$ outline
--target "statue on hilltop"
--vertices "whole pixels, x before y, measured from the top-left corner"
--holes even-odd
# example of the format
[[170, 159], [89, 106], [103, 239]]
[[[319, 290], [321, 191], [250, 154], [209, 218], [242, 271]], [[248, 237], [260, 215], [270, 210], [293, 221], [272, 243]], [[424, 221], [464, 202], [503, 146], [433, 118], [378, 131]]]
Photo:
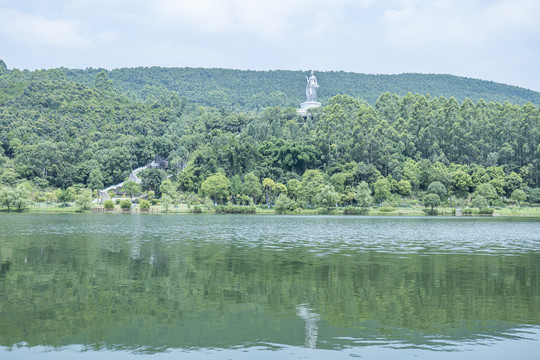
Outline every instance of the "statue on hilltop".
[[312, 69], [311, 74], [310, 78], [306, 76], [307, 81], [306, 90], [307, 102], [316, 102], [317, 96], [316, 92], [319, 87], [316, 77], [314, 76], [314, 72]]

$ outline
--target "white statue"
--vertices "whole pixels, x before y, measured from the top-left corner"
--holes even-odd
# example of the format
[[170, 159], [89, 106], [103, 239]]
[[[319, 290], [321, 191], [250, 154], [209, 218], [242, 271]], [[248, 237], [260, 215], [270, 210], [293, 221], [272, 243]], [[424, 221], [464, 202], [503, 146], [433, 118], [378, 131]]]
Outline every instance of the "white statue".
[[312, 75], [308, 78], [306, 75], [307, 82], [306, 89], [307, 102], [316, 102], [317, 95], [316, 94], [317, 89], [319, 88], [316, 77], [314, 76], [314, 72], [312, 69], [311, 74]]

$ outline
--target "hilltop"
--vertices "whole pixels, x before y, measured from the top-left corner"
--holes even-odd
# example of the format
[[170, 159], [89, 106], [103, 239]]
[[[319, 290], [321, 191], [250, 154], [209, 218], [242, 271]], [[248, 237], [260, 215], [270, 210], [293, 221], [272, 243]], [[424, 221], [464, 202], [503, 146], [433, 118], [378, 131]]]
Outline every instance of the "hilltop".
[[[284, 70], [258, 71], [222, 69], [188, 68], [140, 67], [136, 68], [123, 68], [106, 71], [112, 83], [113, 88], [138, 100], [145, 100], [167, 96], [172, 91], [185, 98], [201, 105], [239, 110], [250, 110], [272, 106], [288, 106], [297, 107], [305, 98], [305, 77], [308, 71], [288, 71]], [[316, 71], [316, 75], [321, 88], [317, 99], [325, 105], [331, 97], [340, 94], [352, 96], [373, 105], [382, 93], [388, 92], [401, 96], [411, 93], [424, 95], [428, 94], [432, 97], [453, 97], [461, 103], [468, 98], [474, 102], [482, 99], [487, 102], [503, 103], [505, 101], [522, 106], [528, 102], [540, 106], [540, 93], [518, 87], [493, 82], [450, 75], [426, 74], [374, 75], [346, 72], [324, 72]], [[62, 68], [67, 80], [93, 86], [96, 76], [104, 69], [93, 69], [79, 70]]]

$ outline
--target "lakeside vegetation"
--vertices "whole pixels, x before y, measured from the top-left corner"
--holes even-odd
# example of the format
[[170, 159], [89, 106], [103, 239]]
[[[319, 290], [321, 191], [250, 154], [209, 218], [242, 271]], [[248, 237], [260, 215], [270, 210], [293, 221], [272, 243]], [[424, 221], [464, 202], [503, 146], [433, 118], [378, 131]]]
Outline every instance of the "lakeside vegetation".
[[[169, 212], [189, 206], [190, 211], [197, 206], [204, 213], [218, 204], [238, 209], [242, 206], [257, 207], [256, 212], [306, 213], [317, 212], [338, 213], [346, 209], [351, 213], [399, 213], [415, 207], [421, 213], [450, 213], [456, 208], [487, 214], [491, 212], [505, 214], [507, 207], [537, 206], [540, 202], [540, 111], [535, 103], [492, 102], [408, 93], [402, 96], [384, 91], [374, 102], [360, 92], [354, 96], [336, 94], [324, 99], [324, 107], [312, 110], [311, 116], [302, 119], [291, 106], [298, 99], [285, 97], [275, 103], [283, 106], [249, 105], [249, 92], [239, 95], [244, 107], [235, 106], [230, 94], [215, 93], [212, 101], [201, 107], [204, 92], [197, 96], [180, 86], [174, 91], [157, 86], [176, 72], [156, 69], [123, 69], [126, 76], [123, 82], [111, 75], [123, 72], [57, 69], [34, 71], [11, 70], [0, 61], [0, 206], [10, 211], [21, 211], [33, 204], [76, 202], [71, 208], [89, 210], [100, 189], [125, 181], [120, 193], [110, 195], [161, 206]], [[275, 91], [290, 91], [293, 72], [274, 72], [275, 82], [261, 83], [262, 98], [270, 99], [274, 96], [267, 86], [275, 86]], [[148, 169], [140, 173], [142, 184], [136, 184], [127, 178], [132, 170], [150, 162], [157, 154], [169, 160], [169, 170]], [[213, 80], [219, 72], [230, 84], [234, 74], [243, 76], [248, 89], [259, 81], [260, 72], [215, 71], [207, 70]], [[196, 86], [216, 86], [215, 81], [197, 77], [204, 72], [194, 69], [181, 80]], [[138, 76], [145, 85], [149, 96], [141, 97], [131, 85]], [[445, 82], [441, 80], [437, 93], [457, 85], [454, 78]], [[354, 83], [359, 88], [368, 84], [359, 77]], [[291, 82], [285, 90], [277, 86], [282, 81]], [[492, 86], [484, 83], [486, 93]], [[239, 86], [232, 84], [231, 92]]]

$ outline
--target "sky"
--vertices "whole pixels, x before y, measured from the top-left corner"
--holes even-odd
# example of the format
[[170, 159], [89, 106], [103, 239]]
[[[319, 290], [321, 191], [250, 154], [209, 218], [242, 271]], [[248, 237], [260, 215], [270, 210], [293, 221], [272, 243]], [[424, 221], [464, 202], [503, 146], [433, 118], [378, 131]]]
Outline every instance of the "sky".
[[449, 74], [503, 83], [540, 91], [540, 0], [244, 0], [0, 0], [0, 56], [10, 69], [85, 68], [114, 68], [143, 66], [228, 68], [248, 70], [286, 70], [347, 71], [371, 74], [427, 73]]

